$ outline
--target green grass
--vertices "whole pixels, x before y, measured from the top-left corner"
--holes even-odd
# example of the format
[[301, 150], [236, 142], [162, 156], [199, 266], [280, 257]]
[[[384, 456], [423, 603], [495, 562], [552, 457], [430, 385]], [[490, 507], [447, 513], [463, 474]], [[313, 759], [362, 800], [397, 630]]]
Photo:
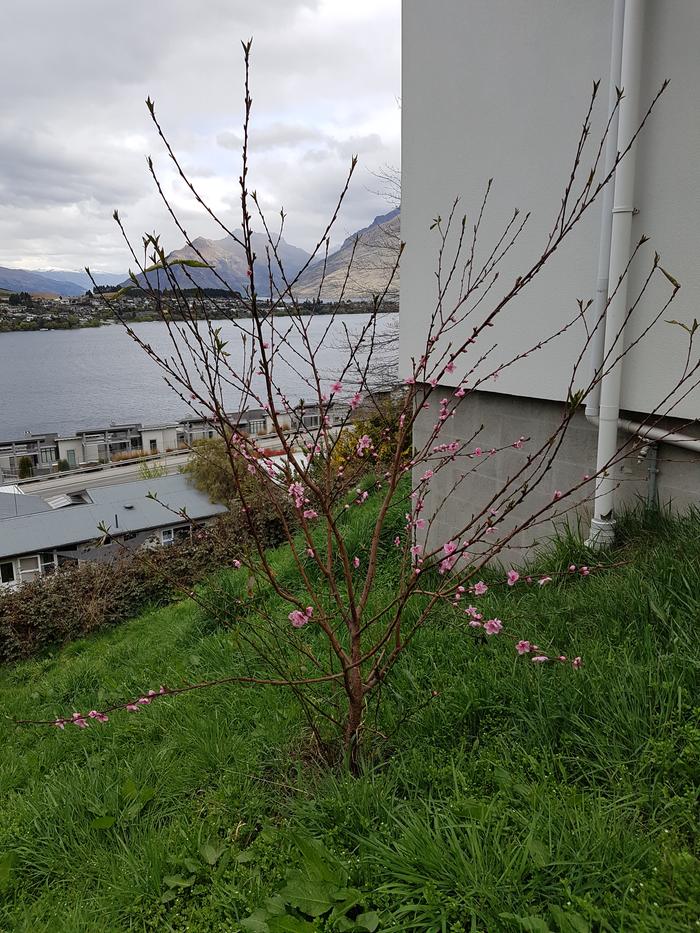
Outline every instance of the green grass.
[[[585, 579], [568, 577], [542, 588], [493, 588], [482, 601], [487, 612], [501, 617], [508, 631], [570, 656], [582, 654], [585, 667], [538, 666], [514, 657], [513, 642], [501, 636], [482, 644], [445, 614], [436, 617], [385, 687], [378, 728], [387, 738], [357, 780], [340, 768], [324, 770], [311, 758], [303, 721], [289, 695], [279, 690], [220, 687], [158, 702], [136, 714], [115, 713], [109, 724], [84, 730], [16, 728], [9, 719], [84, 710], [162, 683], [229, 676], [242, 665], [232, 633], [216, 628], [191, 601], [174, 605], [0, 674], [0, 931], [237, 931], [246, 917], [286, 886], [288, 870], [320, 871], [305, 839], [321, 839], [323, 870], [356, 892], [357, 909], [379, 914], [379, 931], [513, 931], [673, 933], [695, 929], [700, 912], [700, 865], [695, 848], [700, 756], [698, 632], [700, 628], [700, 517], [648, 519], [639, 514], [627, 520], [619, 548], [606, 559], [630, 563]], [[549, 571], [592, 559], [571, 539], [538, 560]], [[350, 520], [348, 538], [359, 550], [373, 511], [369, 505]], [[390, 593], [396, 573], [388, 546], [374, 599]], [[343, 930], [343, 923], [319, 919], [283, 929]], [[275, 557], [280, 574], [294, 572], [284, 551]]]

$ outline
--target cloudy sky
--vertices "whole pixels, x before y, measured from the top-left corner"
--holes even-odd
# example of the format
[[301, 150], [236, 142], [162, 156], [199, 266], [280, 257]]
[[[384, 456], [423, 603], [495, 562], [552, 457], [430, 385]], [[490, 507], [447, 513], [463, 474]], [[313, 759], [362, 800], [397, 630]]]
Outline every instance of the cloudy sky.
[[167, 249], [182, 245], [148, 176], [144, 156], [152, 155], [164, 187], [191, 237], [222, 235], [188, 195], [162, 151], [143, 102], [150, 94], [159, 118], [190, 177], [210, 206], [239, 227], [237, 208], [243, 75], [240, 39], [253, 36], [251, 182], [268, 210], [276, 213], [282, 204], [288, 214], [286, 240], [310, 250], [342, 184], [353, 152], [361, 158], [351, 193], [337, 231], [338, 241], [389, 208], [375, 192], [379, 186], [371, 172], [400, 162], [400, 0], [93, 0], [2, 0], [2, 37], [0, 41], [0, 85], [5, 91], [0, 109], [0, 265], [40, 269], [79, 269], [88, 264], [97, 271], [123, 272], [130, 263], [111, 216], [116, 207], [137, 244], [143, 232], [159, 231]]

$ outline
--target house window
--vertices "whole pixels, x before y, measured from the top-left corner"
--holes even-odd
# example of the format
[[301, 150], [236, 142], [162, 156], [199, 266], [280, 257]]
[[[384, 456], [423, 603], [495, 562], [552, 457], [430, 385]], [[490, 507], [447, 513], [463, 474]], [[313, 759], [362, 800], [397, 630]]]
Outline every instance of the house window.
[[308, 428], [314, 428], [319, 426], [320, 422], [320, 415], [307, 415], [303, 417], [303, 424]]
[[9, 584], [15, 582], [15, 574], [13, 561], [0, 563], [0, 584]]
[[153, 454], [157, 454], [158, 452], [157, 441], [154, 439], [150, 439], [149, 442], [150, 453]]
[[45, 464], [49, 464], [53, 463], [54, 459], [54, 450], [51, 448], [41, 448], [41, 462]]
[[56, 561], [52, 552], [45, 552], [40, 555], [41, 569], [43, 574], [50, 574], [55, 572], [56, 568]]
[[257, 420], [251, 420], [249, 424], [249, 432], [254, 434], [258, 434], [263, 432], [265, 428], [265, 419], [259, 419]]
[[174, 539], [174, 532], [172, 528], [163, 529], [161, 533], [161, 537], [163, 545], [172, 544]]
[[33, 556], [20, 558], [19, 564], [20, 576], [21, 582], [28, 582], [38, 577], [41, 572], [39, 558], [38, 554]]

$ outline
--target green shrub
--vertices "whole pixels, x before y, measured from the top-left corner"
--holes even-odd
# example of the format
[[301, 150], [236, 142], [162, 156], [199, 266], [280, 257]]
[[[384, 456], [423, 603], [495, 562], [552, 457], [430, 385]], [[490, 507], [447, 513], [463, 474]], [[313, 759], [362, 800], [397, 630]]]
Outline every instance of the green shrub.
[[136, 615], [147, 606], [166, 604], [179, 596], [204, 576], [230, 563], [240, 551], [244, 534], [232, 516], [224, 516], [211, 526], [196, 531], [192, 539], [159, 549], [128, 552], [111, 563], [89, 562], [59, 570], [56, 574], [40, 578], [0, 595], [0, 664], [34, 657], [54, 644], [64, 644], [98, 629], [118, 624]]

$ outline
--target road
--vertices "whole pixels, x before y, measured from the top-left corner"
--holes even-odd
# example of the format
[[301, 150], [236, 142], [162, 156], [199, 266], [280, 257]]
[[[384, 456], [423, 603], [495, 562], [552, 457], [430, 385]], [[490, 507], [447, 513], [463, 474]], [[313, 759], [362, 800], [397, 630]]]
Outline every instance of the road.
[[[141, 462], [129, 462], [58, 476], [43, 477], [17, 483], [25, 494], [46, 495], [75, 492], [95, 486], [110, 485], [143, 479]], [[148, 460], [148, 468], [164, 467], [168, 475], [175, 473], [187, 463], [190, 457], [189, 451]]]

